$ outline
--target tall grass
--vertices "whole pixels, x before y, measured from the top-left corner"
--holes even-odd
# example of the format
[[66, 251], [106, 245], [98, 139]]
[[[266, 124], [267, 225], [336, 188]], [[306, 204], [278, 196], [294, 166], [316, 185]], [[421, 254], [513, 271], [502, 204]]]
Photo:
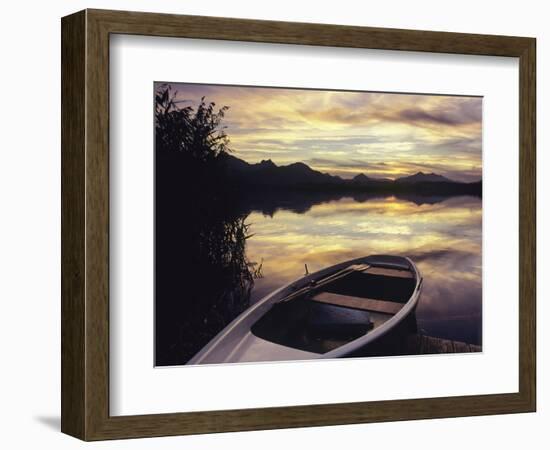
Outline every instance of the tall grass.
[[185, 363], [236, 316], [249, 306], [255, 272], [246, 256], [246, 243], [250, 230], [245, 221], [247, 215], [238, 212], [235, 190], [228, 189], [230, 182], [225, 172], [223, 156], [230, 152], [230, 142], [222, 124], [227, 107], [216, 108], [215, 103], [207, 103], [203, 97], [197, 106], [185, 105], [169, 85], [161, 85], [155, 94], [155, 275], [156, 365], [175, 365]]

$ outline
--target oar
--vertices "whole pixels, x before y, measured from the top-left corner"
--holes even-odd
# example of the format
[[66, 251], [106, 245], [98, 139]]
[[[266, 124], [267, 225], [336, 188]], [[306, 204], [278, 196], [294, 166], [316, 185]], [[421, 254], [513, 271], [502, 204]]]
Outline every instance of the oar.
[[371, 266], [368, 264], [354, 264], [343, 269], [323, 279], [318, 282], [312, 281], [311, 284], [307, 285], [283, 298], [277, 303], [281, 303], [289, 301], [310, 291], [320, 288], [337, 280], [345, 277], [350, 274], [358, 271], [362, 271], [366, 270]]

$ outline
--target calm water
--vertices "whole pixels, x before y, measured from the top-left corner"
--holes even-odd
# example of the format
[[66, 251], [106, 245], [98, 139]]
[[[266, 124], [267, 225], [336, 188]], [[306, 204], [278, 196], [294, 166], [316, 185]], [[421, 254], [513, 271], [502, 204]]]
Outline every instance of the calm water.
[[482, 329], [482, 218], [481, 199], [473, 197], [452, 197], [445, 199], [421, 198], [406, 199], [390, 196], [384, 198], [356, 199], [349, 197], [330, 200], [300, 208], [280, 207], [268, 212], [253, 210], [246, 219], [253, 236], [247, 240], [246, 251], [248, 260], [261, 265], [263, 277], [256, 280], [252, 292], [251, 303], [255, 302], [271, 291], [304, 275], [304, 263], [313, 272], [345, 260], [367, 255], [384, 253], [408, 256], [417, 264], [424, 278], [423, 293], [417, 309], [418, 328], [429, 335], [481, 345]]

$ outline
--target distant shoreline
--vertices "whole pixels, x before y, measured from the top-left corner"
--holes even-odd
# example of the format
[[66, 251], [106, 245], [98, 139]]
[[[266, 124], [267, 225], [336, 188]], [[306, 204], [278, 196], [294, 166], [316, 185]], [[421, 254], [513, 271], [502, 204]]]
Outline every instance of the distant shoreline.
[[315, 194], [332, 193], [347, 194], [351, 195], [356, 194], [385, 194], [389, 195], [394, 194], [415, 194], [425, 196], [441, 196], [445, 197], [465, 195], [482, 197], [482, 181], [470, 183], [440, 182], [431, 182], [407, 184], [390, 183], [378, 186], [374, 185], [354, 185], [350, 183], [337, 184], [298, 183], [290, 185], [283, 185], [264, 183], [251, 183], [245, 182], [237, 186], [237, 189], [241, 188], [246, 189], [254, 188], [259, 191], [266, 192], [302, 192]]
[[438, 174], [421, 172], [394, 180], [374, 178], [361, 173], [352, 179], [346, 179], [317, 171], [304, 164], [299, 162], [284, 166], [278, 166], [269, 159], [253, 165], [231, 155], [226, 154], [222, 158], [230, 180], [238, 187], [246, 189], [277, 191], [289, 191], [287, 190], [319, 192], [358, 193], [411, 193], [423, 195], [467, 195], [482, 196], [482, 181], [472, 182], [460, 182], [452, 180]]

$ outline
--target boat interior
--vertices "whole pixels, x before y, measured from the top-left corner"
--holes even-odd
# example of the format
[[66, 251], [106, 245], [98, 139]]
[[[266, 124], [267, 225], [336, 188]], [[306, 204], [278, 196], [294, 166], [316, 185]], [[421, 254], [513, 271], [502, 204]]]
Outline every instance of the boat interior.
[[361, 337], [380, 326], [398, 312], [413, 294], [416, 284], [415, 274], [407, 267], [396, 267], [380, 265], [365, 265], [361, 267], [353, 266], [314, 282], [274, 304], [251, 328], [252, 333], [261, 338], [281, 345], [314, 353], [323, 354]]

